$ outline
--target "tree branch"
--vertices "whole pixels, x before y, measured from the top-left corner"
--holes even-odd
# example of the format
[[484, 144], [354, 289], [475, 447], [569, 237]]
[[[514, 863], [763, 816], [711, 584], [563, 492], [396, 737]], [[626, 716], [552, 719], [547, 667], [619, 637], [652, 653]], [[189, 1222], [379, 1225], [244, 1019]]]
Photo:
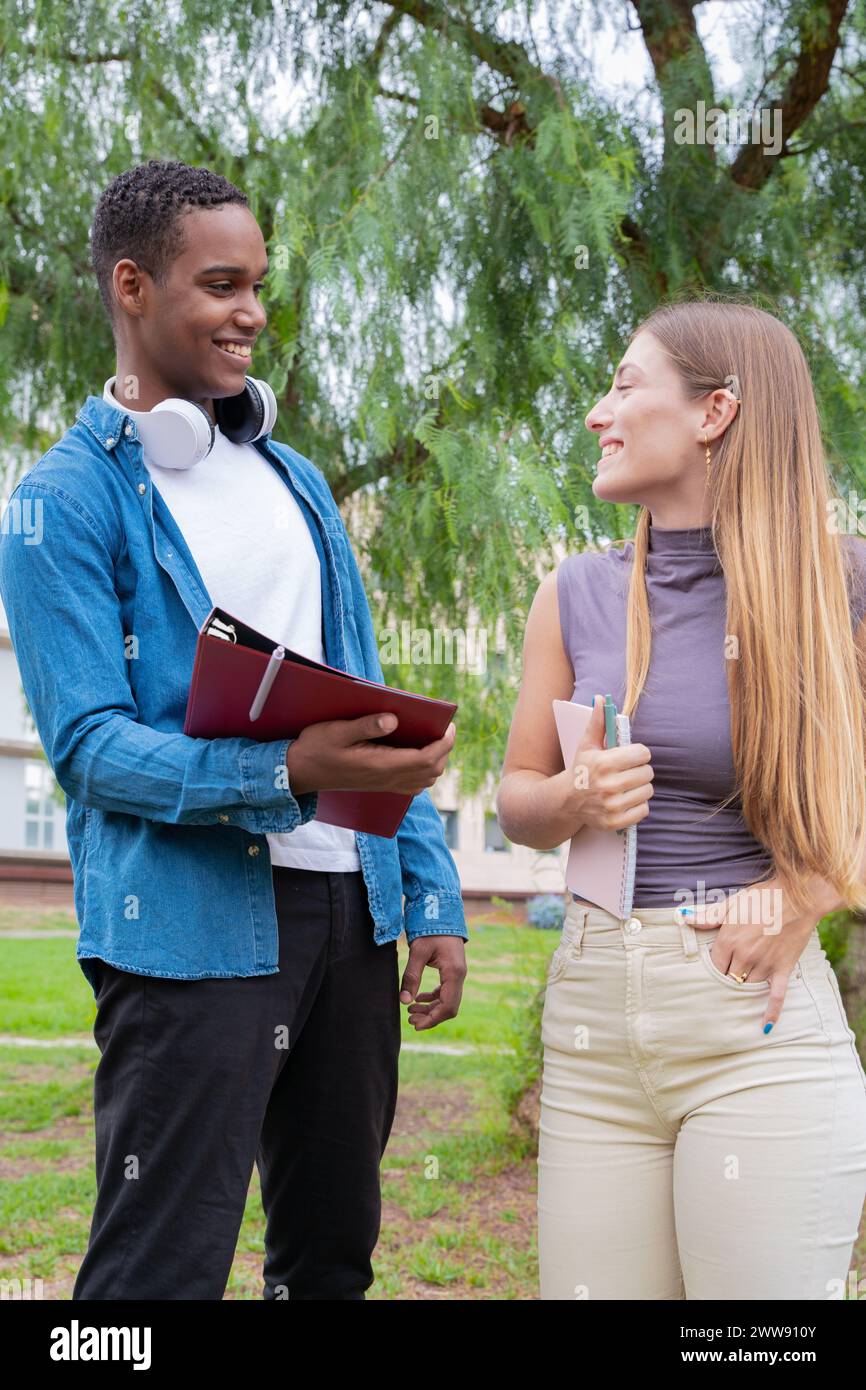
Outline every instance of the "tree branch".
[[[684, 60], [697, 56], [699, 72], [690, 85], [696, 97], [710, 98], [709, 105], [713, 104], [714, 85], [711, 70], [699, 36], [693, 11], [695, 0], [631, 0], [637, 12], [643, 39], [654, 70], [663, 106], [664, 160], [666, 167], [670, 166], [674, 147], [678, 158], [682, 153], [682, 146], [671, 147], [675, 112], [682, 106], [684, 94], [681, 66]], [[715, 161], [715, 148], [710, 144], [694, 147], [701, 160]]]
[[165, 83], [152, 72], [148, 72], [144, 78], [144, 83], [149, 85], [157, 99], [168, 109], [181, 124], [190, 128], [199, 140], [201, 157], [207, 164], [219, 164], [225, 156], [213, 142], [211, 136], [203, 131], [189, 116], [178, 98]]
[[[385, 477], [395, 478], [404, 477], [410, 480], [418, 476], [431, 457], [427, 448], [412, 436], [404, 436], [392, 451], [369, 460], [362, 468], [353, 470], [330, 484], [332, 491], [339, 502], [365, 485], [376, 482]], [[454, 361], [471, 346], [471, 336], [463, 339], [452, 348], [444, 362], [430, 368], [423, 376], [443, 376]], [[441, 400], [434, 418], [438, 426], [444, 426], [445, 420]]]
[[437, 31], [445, 38], [454, 38], [470, 48], [490, 68], [505, 75], [518, 87], [531, 77], [552, 86], [562, 110], [566, 105], [558, 78], [546, 73], [533, 63], [523, 45], [515, 41], [502, 40], [477, 28], [466, 20], [455, 18], [439, 5], [423, 0], [386, 0], [398, 14], [409, 16], [424, 27]]
[[[463, 18], [455, 18], [439, 5], [423, 0], [387, 0], [396, 14], [410, 16], [419, 24], [467, 46], [492, 69], [504, 75], [518, 87], [529, 81], [544, 82], [552, 87], [561, 110], [568, 111], [568, 106], [558, 78], [545, 72], [531, 60], [524, 46], [514, 41], [503, 41], [478, 29]], [[485, 102], [478, 109], [478, 123], [504, 145], [510, 146], [519, 138], [532, 142], [536, 134], [526, 119], [526, 106], [515, 98], [503, 112]], [[619, 230], [630, 250], [649, 268], [649, 248], [644, 236], [632, 218], [626, 217], [620, 221]], [[661, 272], [653, 271], [659, 293], [666, 293], [667, 279]], [[376, 41], [377, 58], [381, 59], [380, 44]], [[399, 99], [400, 93], [382, 93]]]
[[[30, 43], [22, 46], [19, 52], [34, 57], [40, 57], [46, 59], [50, 62], [77, 64], [81, 65], [131, 61], [136, 56], [133, 50], [124, 50], [99, 54], [78, 53], [67, 50], [51, 50], [39, 45]], [[0, 56], [2, 56], [6, 44], [0, 44]]]
[[[785, 153], [788, 142], [798, 128], [803, 125], [828, 89], [831, 66], [839, 46], [841, 25], [847, 11], [849, 0], [826, 0], [824, 8], [826, 23], [823, 35], [817, 40], [810, 35], [806, 19], [800, 21], [800, 51], [793, 74], [788, 82], [780, 103], [782, 136], [781, 149], [776, 155], [759, 144], [744, 145], [731, 166], [731, 177], [738, 186], [753, 191], [760, 189], [772, 172], [777, 162]], [[816, 18], [813, 10], [808, 17], [809, 25]]]
[[[98, 54], [80, 53], [69, 50], [53, 50], [31, 43], [23, 46], [21, 52], [33, 57], [40, 57], [54, 63], [68, 63], [76, 65], [102, 64], [112, 62], [130, 62], [137, 56], [134, 50], [120, 50]], [[193, 122], [174, 93], [155, 75], [148, 73], [145, 79], [150, 85], [158, 98], [176, 117], [179, 121], [194, 131], [202, 146], [202, 157], [209, 163], [217, 163], [220, 158], [219, 152], [209, 136], [205, 135]], [[0, 58], [6, 46], [0, 42]]]
[[823, 132], [811, 142], [800, 146], [786, 148], [780, 153], [779, 158], [791, 157], [803, 154], [826, 145], [838, 134], [844, 134], [854, 128], [866, 126], [866, 118], [856, 118], [835, 126]]

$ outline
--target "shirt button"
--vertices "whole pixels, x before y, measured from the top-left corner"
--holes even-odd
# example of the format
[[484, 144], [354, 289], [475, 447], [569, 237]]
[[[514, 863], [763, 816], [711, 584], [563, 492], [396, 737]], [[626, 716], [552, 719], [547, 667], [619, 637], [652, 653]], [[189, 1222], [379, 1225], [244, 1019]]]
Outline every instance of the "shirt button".
[[114, 437], [109, 436], [105, 442], [107, 447], [112, 447], [115, 442]]
[[639, 918], [633, 917], [626, 922], [626, 931], [632, 934], [642, 931], [642, 924]]
[[124, 428], [124, 432], [128, 437], [132, 432], [132, 426], [131, 422], [127, 422]]
[[146, 484], [140, 483], [138, 486], [138, 490], [140, 494], [144, 494], [146, 491]]
[[227, 823], [229, 820], [229, 815], [221, 813], [218, 816], [218, 820], [222, 823]]
[[248, 849], [248, 854], [251, 856], [257, 856], [260, 851], [260, 847], [257, 845], [251, 845]]

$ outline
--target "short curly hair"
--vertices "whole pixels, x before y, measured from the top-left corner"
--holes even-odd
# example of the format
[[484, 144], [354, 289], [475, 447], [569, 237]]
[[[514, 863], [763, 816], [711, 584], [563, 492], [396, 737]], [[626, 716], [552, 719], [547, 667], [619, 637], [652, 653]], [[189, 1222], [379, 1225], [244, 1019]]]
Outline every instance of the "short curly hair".
[[117, 176], [102, 192], [96, 207], [91, 235], [91, 257], [101, 298], [113, 330], [116, 325], [116, 307], [112, 291], [113, 270], [119, 260], [129, 258], [147, 271], [158, 285], [164, 286], [170, 264], [185, 249], [180, 214], [193, 208], [214, 207], [228, 203], [248, 205], [247, 196], [225, 178], [204, 167], [191, 166], [182, 162], [152, 159]]

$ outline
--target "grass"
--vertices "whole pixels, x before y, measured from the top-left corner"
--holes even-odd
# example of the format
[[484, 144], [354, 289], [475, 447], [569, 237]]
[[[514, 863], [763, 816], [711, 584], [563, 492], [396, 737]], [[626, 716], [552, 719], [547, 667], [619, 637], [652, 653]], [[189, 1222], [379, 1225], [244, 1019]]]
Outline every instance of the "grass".
[[[401, 1053], [401, 1088], [392, 1136], [382, 1165], [383, 1222], [368, 1299], [537, 1298], [535, 1235], [535, 1147], [526, 1130], [512, 1119], [509, 1106], [538, 1062], [537, 1020], [534, 1030], [529, 1017], [558, 934], [475, 919], [468, 950], [472, 973], [458, 1017], [434, 1030], [416, 1033], [403, 1018], [403, 1041], [413, 1045]], [[76, 960], [74, 939], [18, 939], [7, 935], [18, 928], [69, 931], [72, 920], [65, 913], [33, 917], [7, 910], [0, 912], [0, 1032], [44, 1040], [80, 1038], [81, 1047], [0, 1048], [0, 1278], [41, 1279], [45, 1299], [68, 1299], [87, 1241], [94, 1198], [92, 1084], [98, 1053], [91, 1038], [96, 1002]], [[258, 1173], [254, 1170], [226, 1298], [260, 1300], [264, 1229]], [[472, 1044], [485, 1050], [456, 1056], [415, 1050], [434, 1043]], [[401, 965], [406, 961], [406, 944], [400, 940]]]
[[32, 930], [62, 932], [77, 931], [77, 924], [72, 912], [56, 911], [34, 912], [28, 909], [9, 907], [0, 907], [0, 934], [20, 930]]
[[[474, 918], [467, 952], [471, 971], [458, 1017], [432, 1031], [416, 1033], [404, 1019], [401, 1082], [396, 1117], [382, 1166], [383, 1219], [369, 1300], [537, 1299], [535, 1231], [536, 1146], [530, 1132], [513, 1118], [514, 1104], [539, 1067], [540, 986], [558, 934]], [[91, 1039], [96, 1002], [76, 960], [74, 939], [14, 939], [7, 934], [28, 925], [68, 932], [71, 920], [65, 913], [32, 917], [0, 911], [0, 1034], [16, 1033], [45, 1040], [79, 1037], [81, 1047], [0, 1048], [0, 1278], [41, 1279], [45, 1299], [68, 1299], [88, 1237], [94, 1198], [92, 1084], [98, 1053]], [[265, 1225], [255, 1168], [225, 1298], [260, 1300]], [[483, 1048], [456, 1056], [423, 1050], [425, 1045], [457, 1042]], [[866, 1270], [866, 1225], [852, 1255], [851, 1269]], [[406, 945], [400, 940], [401, 964], [406, 962]]]

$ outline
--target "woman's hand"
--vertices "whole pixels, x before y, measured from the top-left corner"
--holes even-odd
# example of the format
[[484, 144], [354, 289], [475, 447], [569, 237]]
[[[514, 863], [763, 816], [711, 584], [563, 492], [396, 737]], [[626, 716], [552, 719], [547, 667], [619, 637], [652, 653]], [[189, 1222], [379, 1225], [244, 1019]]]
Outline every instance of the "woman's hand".
[[818, 922], [824, 914], [819, 903], [806, 915], [794, 915], [784, 907], [787, 899], [782, 879], [774, 878], [747, 887], [717, 903], [710, 902], [694, 908], [679, 908], [685, 920], [698, 929], [722, 927], [710, 951], [711, 962], [723, 973], [747, 977], [750, 982], [769, 980], [770, 989], [761, 1026], [768, 1033], [781, 1014], [791, 974]]
[[650, 765], [651, 751], [645, 744], [635, 743], [607, 748], [605, 740], [604, 698], [600, 695], [594, 695], [592, 712], [584, 733], [575, 753], [569, 775], [573, 781], [575, 814], [581, 826], [589, 825], [599, 829], [623, 829], [636, 824], [648, 815], [654, 772]]

